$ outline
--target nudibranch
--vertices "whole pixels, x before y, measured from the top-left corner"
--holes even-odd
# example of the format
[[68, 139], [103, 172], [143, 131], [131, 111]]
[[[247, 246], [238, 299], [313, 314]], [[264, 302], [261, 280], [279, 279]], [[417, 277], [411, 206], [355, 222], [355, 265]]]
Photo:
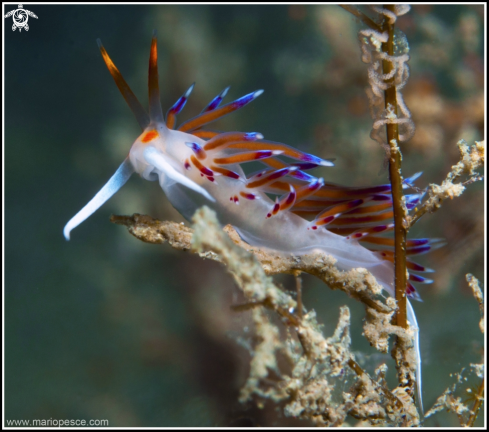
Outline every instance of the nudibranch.
[[[289, 254], [298, 255], [320, 251], [333, 256], [341, 270], [363, 267], [370, 272], [390, 295], [394, 296], [393, 239], [383, 235], [394, 229], [391, 190], [390, 184], [359, 188], [336, 185], [307, 173], [311, 168], [334, 166], [331, 161], [317, 157], [281, 143], [265, 140], [262, 134], [255, 132], [218, 132], [206, 128], [208, 124], [247, 105], [261, 95], [263, 90], [255, 91], [225, 105], [221, 105], [229, 87], [213, 99], [200, 114], [176, 127], [176, 117], [183, 109], [192, 90], [193, 85], [180, 97], [164, 117], [160, 101], [157, 64], [157, 40], [154, 34], [150, 51], [148, 85], [149, 89], [149, 115], [135, 96], [99, 40], [98, 44], [107, 68], [142, 129], [142, 133], [133, 144], [128, 155], [116, 172], [90, 202], [71, 219], [64, 228], [64, 236], [69, 240], [71, 230], [83, 222], [123, 186], [135, 171], [146, 180], [158, 181], [169, 201], [185, 218], [190, 219], [197, 208], [205, 204], [214, 209], [222, 223], [233, 225], [243, 240], [250, 244]], [[431, 239], [412, 239], [407, 241], [409, 280], [406, 291], [408, 298], [419, 300], [419, 295], [411, 282], [428, 283], [433, 282], [417, 273], [432, 271], [410, 259], [414, 255], [424, 253], [437, 246], [441, 242]], [[421, 406], [421, 361], [419, 351], [419, 331], [413, 308], [408, 301], [408, 319], [415, 332], [415, 341], [417, 356], [417, 375], [419, 402]], [[246, 176], [241, 164], [259, 161], [264, 166], [260, 171]], [[407, 210], [413, 209], [421, 199], [420, 193], [405, 196]], [[419, 173], [404, 181], [405, 188], [410, 187]]]

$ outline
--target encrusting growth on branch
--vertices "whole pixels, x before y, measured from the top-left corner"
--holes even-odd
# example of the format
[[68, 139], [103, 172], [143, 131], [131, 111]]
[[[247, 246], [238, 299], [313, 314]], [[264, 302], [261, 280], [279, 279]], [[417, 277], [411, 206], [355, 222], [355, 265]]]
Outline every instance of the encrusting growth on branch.
[[[333, 258], [324, 254], [297, 256], [281, 255], [277, 252], [251, 247], [242, 241], [234, 229], [229, 225], [222, 230], [213, 211], [204, 207], [195, 212], [193, 230], [179, 223], [157, 221], [147, 216], [112, 216], [112, 222], [126, 226], [131, 234], [143, 241], [158, 244], [169, 242], [173, 248], [192, 252], [224, 264], [249, 302], [232, 308], [238, 311], [251, 310], [258, 340], [253, 350], [249, 377], [242, 389], [240, 400], [245, 401], [254, 396], [285, 402], [284, 415], [311, 420], [320, 426], [340, 426], [348, 415], [376, 424], [417, 425], [419, 421], [412, 399], [405, 400], [389, 390], [384, 381], [373, 379], [359, 366], [350, 350], [349, 322], [350, 316], [348, 307], [341, 307], [339, 325], [331, 338], [325, 338], [320, 330], [313, 311], [304, 311], [303, 315], [297, 313], [297, 302], [288, 294], [277, 287], [269, 276], [280, 273], [296, 274], [300, 271], [316, 275], [333, 289], [340, 289], [367, 305], [367, 316], [364, 327], [364, 333], [371, 345], [384, 352], [388, 351], [388, 336], [393, 333], [402, 341], [399, 349], [404, 350], [403, 358], [411, 359], [404, 364], [411, 374], [416, 367], [412, 332], [391, 324], [390, 320], [395, 310], [395, 300], [389, 297], [384, 304], [378, 298], [382, 289], [373, 276], [364, 269], [356, 269], [346, 272], [337, 269]], [[276, 312], [287, 325], [295, 330], [296, 337], [280, 338], [280, 329], [269, 319], [266, 309]], [[285, 355], [292, 367], [292, 371], [280, 372], [276, 359], [277, 352]], [[354, 384], [340, 396], [335, 390], [336, 384], [348, 378]], [[267, 379], [269, 369], [273, 370], [281, 379], [273, 385]]]
[[[484, 400], [484, 364], [471, 364], [469, 368], [464, 368], [458, 373], [451, 374], [457, 381], [445, 390], [442, 395], [438, 397], [432, 408], [425, 414], [425, 419], [440, 411], [445, 410], [452, 412], [456, 414], [462, 427], [473, 427], [478, 412]], [[465, 395], [468, 393], [473, 393], [472, 397], [475, 401], [471, 410], [458, 394], [457, 396], [457, 390], [462, 387], [465, 389]], [[470, 388], [467, 388], [466, 385], [469, 373], [480, 379], [480, 384], [475, 392]]]
[[[485, 141], [475, 142], [475, 145], [469, 146], [464, 140], [460, 140], [457, 144], [460, 152], [460, 161], [454, 165], [441, 185], [434, 184], [430, 184], [427, 191], [428, 197], [424, 202], [414, 213], [406, 218], [407, 228], [411, 228], [422, 216], [428, 213], [433, 213], [439, 209], [444, 201], [448, 198], [452, 199], [459, 196], [464, 192], [467, 185], [483, 179], [483, 176], [478, 174], [476, 170], [483, 168], [485, 160]], [[463, 175], [470, 176], [465, 182], [455, 182]]]
[[[177, 222], [162, 222], [145, 215], [112, 216], [111, 222], [126, 226], [131, 234], [142, 241], [155, 244], [169, 243], [175, 249], [196, 253], [203, 257], [225, 264], [249, 302], [232, 308], [238, 311], [251, 310], [258, 340], [253, 349], [249, 376], [241, 391], [241, 400], [246, 401], [254, 395], [277, 402], [285, 401], [284, 414], [310, 420], [321, 426], [340, 426], [348, 415], [380, 425], [393, 425], [412, 426], [420, 424], [408, 389], [402, 385], [390, 392], [384, 379], [386, 364], [379, 368], [374, 379], [359, 366], [349, 348], [349, 310], [345, 307], [341, 308], [339, 324], [333, 336], [325, 339], [319, 328], [314, 311], [305, 311], [302, 317], [297, 312], [297, 303], [292, 297], [278, 288], [268, 276], [285, 273], [296, 275], [298, 271], [315, 275], [334, 289], [341, 289], [366, 305], [367, 316], [364, 322], [364, 334], [372, 346], [382, 352], [388, 352], [388, 336], [392, 334], [398, 338], [394, 353], [401, 366], [401, 373], [408, 377], [415, 367], [412, 332], [390, 323], [395, 309], [395, 300], [389, 296], [384, 303], [377, 298], [382, 288], [365, 269], [356, 269], [346, 272], [336, 269], [333, 258], [326, 255], [285, 256], [274, 252], [252, 247], [242, 241], [236, 231], [229, 225], [221, 229], [213, 212], [204, 207], [196, 212], [193, 229]], [[457, 413], [462, 423], [466, 425], [473, 424], [483, 400], [483, 381], [474, 392], [474, 407], [470, 409], [452, 394], [463, 379], [459, 378], [459, 383], [448, 389], [438, 400], [427, 416], [446, 408]], [[266, 309], [273, 311], [289, 326], [295, 330], [297, 337], [280, 338], [280, 329], [269, 319]], [[334, 389], [338, 381], [353, 377], [353, 384], [349, 390], [344, 392], [340, 401]], [[277, 353], [285, 355], [293, 366], [291, 373], [280, 372], [276, 358]], [[480, 306], [484, 303], [477, 279], [470, 275], [466, 276]], [[273, 370], [281, 379], [272, 385], [268, 378], [268, 370]], [[479, 365], [473, 365], [472, 369], [482, 377]]]
[[[374, 297], [381, 294], [382, 288], [368, 271], [364, 269], [355, 269], [345, 272], [336, 268], [334, 258], [325, 254], [309, 254], [298, 256], [287, 256], [280, 253], [251, 246], [241, 240], [238, 234], [231, 225], [226, 225], [223, 230], [232, 241], [246, 251], [251, 252], [261, 265], [267, 276], [285, 273], [294, 275], [299, 271], [318, 277], [332, 289], [339, 289], [373, 309], [384, 314], [393, 312], [394, 305], [388, 306]], [[149, 243], [160, 244], [168, 242], [173, 248], [186, 251], [191, 251], [192, 247], [193, 230], [180, 223], [157, 220], [145, 215], [134, 214], [133, 216], [111, 216], [111, 222], [126, 226], [131, 234], [140, 240]], [[200, 257], [222, 262], [221, 255], [211, 252], [199, 252]]]
[[479, 324], [479, 327], [482, 333], [484, 333], [485, 322], [484, 313], [484, 300], [482, 291], [479, 285], [478, 279], [471, 274], [467, 274], [466, 277], [467, 282], [472, 291], [474, 296], [478, 303], [481, 317]]

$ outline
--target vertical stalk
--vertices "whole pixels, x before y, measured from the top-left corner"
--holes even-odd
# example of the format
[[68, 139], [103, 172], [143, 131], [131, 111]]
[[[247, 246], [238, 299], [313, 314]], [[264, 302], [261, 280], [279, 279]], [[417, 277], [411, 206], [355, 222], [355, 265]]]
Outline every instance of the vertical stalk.
[[[407, 232], [404, 225], [404, 219], [405, 215], [402, 198], [403, 197], [401, 171], [401, 154], [398, 146], [399, 142], [399, 137], [398, 124], [386, 124], [387, 132], [387, 141], [391, 149], [389, 163], [389, 174], [391, 185], [393, 204], [395, 231], [395, 296], [398, 306], [398, 310], [396, 316], [396, 324], [403, 328], [407, 328], [406, 305], [406, 288], [407, 284], [406, 267], [406, 238]], [[389, 23], [389, 19], [384, 19], [383, 27], [383, 31], [387, 31], [389, 36], [387, 42], [382, 44], [382, 50], [390, 56], [394, 55], [394, 25]], [[397, 117], [397, 105], [396, 88], [394, 84], [385, 91], [385, 108], [390, 106]], [[394, 68], [390, 61], [383, 60], [383, 73], [387, 74]], [[385, 9], [394, 11], [394, 5], [384, 5]]]
[[484, 400], [484, 378], [483, 378], [479, 386], [477, 396], [476, 394], [476, 399], [469, 418], [466, 424], [462, 426], [469, 427], [473, 427], [479, 411]]

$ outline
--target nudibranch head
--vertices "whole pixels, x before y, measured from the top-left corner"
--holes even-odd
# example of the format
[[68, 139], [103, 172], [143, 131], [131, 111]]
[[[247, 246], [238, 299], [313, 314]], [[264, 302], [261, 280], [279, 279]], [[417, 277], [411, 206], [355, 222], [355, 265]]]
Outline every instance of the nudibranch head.
[[136, 118], [143, 132], [132, 145], [129, 154], [116, 172], [90, 202], [77, 213], [66, 225], [63, 230], [65, 238], [69, 240], [71, 230], [84, 221], [100, 207], [124, 185], [135, 171], [146, 179], [181, 183], [187, 187], [196, 191], [212, 201], [213, 197], [204, 189], [183, 175], [181, 162], [191, 155], [191, 150], [184, 145], [185, 141], [181, 135], [189, 135], [178, 131], [170, 131], [169, 127], [174, 123], [176, 115], [182, 110], [193, 88], [193, 84], [169, 111], [165, 123], [160, 101], [157, 62], [157, 45], [156, 34], [154, 32], [151, 45], [148, 78], [149, 100], [149, 116], [138, 100], [107, 53], [100, 40], [97, 41], [100, 51], [108, 69], [120, 91]]
[[[219, 105], [228, 92], [229, 86], [209, 103], [201, 114], [181, 124], [178, 130], [173, 130], [176, 122], [176, 117], [184, 107], [190, 94], [194, 88], [194, 84], [183, 94], [164, 116], [160, 101], [157, 61], [157, 43], [156, 34], [154, 32], [151, 45], [148, 77], [149, 115], [136, 97], [107, 53], [100, 40], [96, 40], [105, 63], [118, 88], [142, 129], [142, 133], [133, 144], [128, 155], [117, 171], [87, 205], [80, 210], [64, 227], [64, 237], [69, 240], [71, 230], [84, 221], [101, 206], [124, 185], [134, 172], [149, 180], [158, 180], [166, 193], [170, 185], [179, 184], [203, 196], [210, 201], [215, 201], [214, 197], [204, 188], [185, 174], [192, 164], [209, 180], [214, 181], [214, 175], [239, 175], [220, 167], [215, 173], [198, 161], [205, 153], [202, 147], [207, 143], [203, 138], [209, 139], [219, 134], [214, 132], [201, 130], [202, 125], [212, 122], [246, 105], [262, 94], [263, 90], [255, 91], [223, 106]], [[244, 141], [264, 138], [261, 134], [256, 133], [238, 134]]]
[[166, 154], [166, 142], [168, 138], [168, 130], [165, 124], [161, 123], [146, 128], [133, 144], [129, 153], [129, 159], [136, 173], [140, 174], [144, 178], [148, 180], [156, 180], [154, 166], [150, 165], [144, 156], [147, 149], [151, 147], [161, 154]]

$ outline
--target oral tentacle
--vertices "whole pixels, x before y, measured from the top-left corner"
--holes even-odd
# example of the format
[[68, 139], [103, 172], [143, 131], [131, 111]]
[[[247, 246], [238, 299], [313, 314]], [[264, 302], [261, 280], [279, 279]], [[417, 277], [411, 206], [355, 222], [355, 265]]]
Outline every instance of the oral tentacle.
[[70, 232], [89, 217], [119, 190], [124, 185], [134, 172], [134, 169], [128, 156], [114, 174], [98, 193], [65, 225], [63, 232], [66, 240], [70, 240]]
[[168, 163], [165, 157], [158, 150], [151, 146], [144, 150], [143, 157], [148, 164], [153, 166], [171, 180], [184, 186], [202, 195], [212, 202], [216, 201], [208, 191], [184, 175], [180, 173]]

